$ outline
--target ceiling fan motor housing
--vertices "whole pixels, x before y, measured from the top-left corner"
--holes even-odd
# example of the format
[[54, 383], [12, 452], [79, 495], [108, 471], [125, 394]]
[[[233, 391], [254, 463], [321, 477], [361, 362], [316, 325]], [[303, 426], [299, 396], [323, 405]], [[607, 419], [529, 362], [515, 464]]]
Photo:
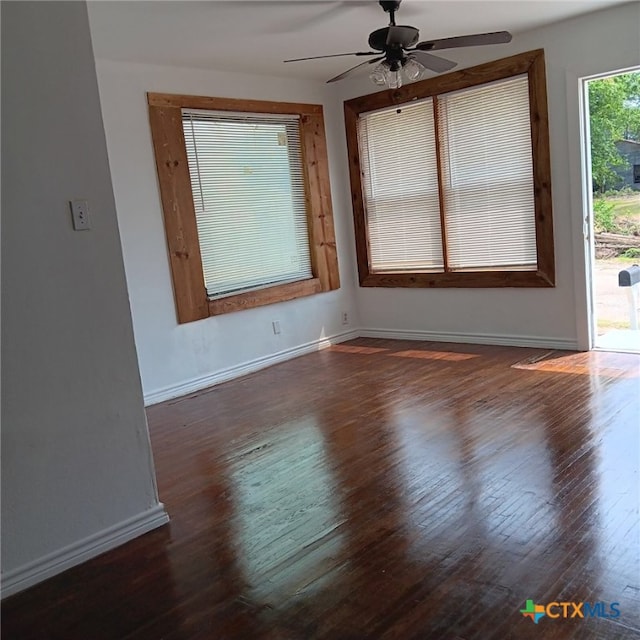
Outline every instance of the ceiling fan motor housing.
[[419, 30], [410, 26], [390, 26], [375, 31], [370, 34], [368, 42], [371, 48], [378, 51], [385, 51], [393, 49], [406, 49], [415, 45], [419, 38]]

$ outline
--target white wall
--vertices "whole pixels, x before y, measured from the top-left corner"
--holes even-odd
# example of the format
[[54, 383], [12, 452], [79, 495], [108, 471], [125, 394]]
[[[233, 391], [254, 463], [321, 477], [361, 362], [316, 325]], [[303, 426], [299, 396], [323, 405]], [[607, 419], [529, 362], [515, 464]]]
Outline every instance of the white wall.
[[[2, 383], [2, 569], [3, 595], [8, 595], [166, 521], [166, 515], [158, 502], [134, 342], [85, 3], [75, 2], [59, 3], [2, 2]], [[79, 197], [89, 199], [93, 229], [76, 233], [72, 228], [67, 200]]]
[[[148, 403], [185, 393], [240, 374], [252, 369], [304, 351], [304, 347], [326, 337], [341, 337], [358, 322], [354, 297], [355, 280], [350, 203], [348, 199], [348, 175], [333, 168], [343, 166], [336, 156], [336, 148], [341, 148], [337, 124], [342, 120], [342, 106], [333, 101], [322, 83], [171, 67], [166, 67], [99, 60], [96, 65], [111, 169], [116, 200], [143, 387]], [[341, 283], [340, 290], [250, 310], [227, 314], [181, 325], [177, 323], [146, 102], [147, 91], [324, 104]], [[281, 335], [273, 335], [272, 323], [275, 319], [281, 323]], [[341, 323], [342, 311], [349, 313], [350, 327]]]
[[[636, 2], [590, 14], [516, 36], [510, 45], [459, 50], [453, 53], [461, 68], [533, 49], [544, 48], [546, 57], [550, 130], [557, 286], [553, 289], [405, 289], [357, 288], [357, 299], [362, 325], [370, 335], [404, 334], [419, 337], [449, 337], [456, 340], [588, 348], [584, 247], [582, 232], [581, 170], [578, 103], [579, 77], [627, 68], [640, 64], [640, 3]], [[364, 74], [335, 87], [338, 101], [372, 92], [373, 86]], [[346, 173], [346, 144], [342, 142], [342, 150], [335, 156], [342, 162], [335, 172]]]

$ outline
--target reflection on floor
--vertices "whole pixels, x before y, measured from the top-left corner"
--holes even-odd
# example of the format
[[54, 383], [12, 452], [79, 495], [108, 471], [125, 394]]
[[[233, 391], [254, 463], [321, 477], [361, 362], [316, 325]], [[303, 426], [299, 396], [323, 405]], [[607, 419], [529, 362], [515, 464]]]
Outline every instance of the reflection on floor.
[[314, 640], [495, 640], [636, 639], [640, 637], [640, 483], [640, 355], [598, 352], [574, 353], [534, 349], [360, 339], [284, 363], [231, 382], [149, 408], [148, 414], [160, 494], [172, 518], [170, 524], [5, 601], [2, 612], [3, 637], [21, 640]]

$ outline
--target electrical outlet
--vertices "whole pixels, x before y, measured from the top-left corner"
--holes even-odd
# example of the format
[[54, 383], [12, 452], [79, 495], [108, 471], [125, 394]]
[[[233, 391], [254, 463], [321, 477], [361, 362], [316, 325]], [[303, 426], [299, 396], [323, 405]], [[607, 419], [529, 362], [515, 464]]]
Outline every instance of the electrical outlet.
[[280, 322], [278, 321], [273, 321], [272, 324], [273, 332], [275, 335], [279, 335], [281, 332]]
[[349, 322], [348, 316], [348, 312], [344, 311], [343, 313], [342, 311], [342, 323], [343, 325], [347, 325]]
[[88, 205], [87, 200], [74, 200], [70, 202], [72, 216], [73, 226], [75, 230], [89, 230], [91, 227], [89, 218]]

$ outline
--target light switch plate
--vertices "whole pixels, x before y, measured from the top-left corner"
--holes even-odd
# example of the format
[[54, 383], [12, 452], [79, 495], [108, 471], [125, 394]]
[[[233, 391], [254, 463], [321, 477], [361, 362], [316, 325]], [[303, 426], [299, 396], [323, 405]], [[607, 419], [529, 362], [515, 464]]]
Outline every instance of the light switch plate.
[[73, 224], [75, 230], [89, 230], [91, 227], [89, 217], [88, 204], [88, 200], [74, 200], [70, 202]]

